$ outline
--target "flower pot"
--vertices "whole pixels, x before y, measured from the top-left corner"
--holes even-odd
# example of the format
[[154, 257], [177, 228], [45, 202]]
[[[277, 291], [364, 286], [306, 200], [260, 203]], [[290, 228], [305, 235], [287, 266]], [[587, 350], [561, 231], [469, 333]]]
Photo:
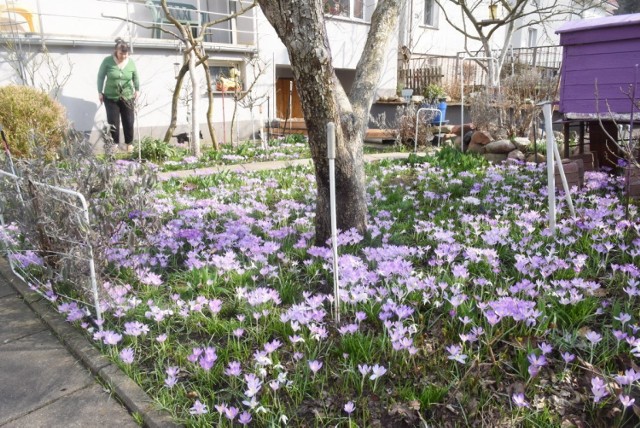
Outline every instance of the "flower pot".
[[401, 91], [401, 95], [404, 99], [406, 103], [409, 103], [413, 94], [413, 89], [402, 89]]
[[440, 112], [440, 113], [434, 120], [434, 122], [445, 122], [446, 118], [446, 116], [447, 104], [445, 100], [440, 100], [437, 107]]
[[497, 20], [498, 18], [498, 4], [490, 4], [489, 7], [489, 11], [490, 19], [493, 20]]
[[439, 111], [434, 113], [434, 115], [431, 121], [431, 124], [438, 125], [442, 119], [442, 123], [446, 122], [445, 121], [447, 105], [446, 101], [442, 100], [435, 104], [423, 103], [420, 108], [427, 108], [436, 109]]

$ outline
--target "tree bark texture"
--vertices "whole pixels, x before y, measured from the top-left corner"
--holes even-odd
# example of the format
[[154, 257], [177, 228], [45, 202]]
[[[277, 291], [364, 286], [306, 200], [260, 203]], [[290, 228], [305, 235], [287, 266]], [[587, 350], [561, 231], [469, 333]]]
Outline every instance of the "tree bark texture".
[[399, 9], [404, 0], [380, 0], [372, 17], [371, 26], [363, 54], [357, 66], [356, 78], [349, 98], [336, 77], [326, 31], [322, 0], [259, 0], [260, 7], [282, 41], [287, 48], [295, 83], [301, 100], [317, 182], [316, 221], [315, 240], [317, 245], [326, 245], [331, 233], [330, 218], [326, 124], [333, 121], [336, 125], [336, 184], [337, 228], [342, 231], [354, 228], [363, 235], [366, 230], [367, 214], [363, 150], [363, 138], [366, 131], [369, 112], [382, 69], [382, 59], [390, 33], [396, 29]]

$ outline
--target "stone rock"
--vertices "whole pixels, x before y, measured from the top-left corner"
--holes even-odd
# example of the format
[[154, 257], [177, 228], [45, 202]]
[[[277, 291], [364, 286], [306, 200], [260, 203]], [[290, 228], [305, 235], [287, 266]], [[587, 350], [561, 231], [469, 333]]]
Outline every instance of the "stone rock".
[[[583, 177], [581, 177], [581, 173], [584, 174], [584, 168], [579, 165], [582, 164], [582, 160], [563, 159], [562, 164], [562, 168], [569, 188], [575, 187], [580, 188], [583, 181]], [[560, 174], [558, 164], [555, 167], [555, 185], [558, 190], [563, 190], [563, 186], [562, 179]]]
[[[569, 159], [563, 159], [562, 162], [563, 169], [565, 173], [565, 174], [576, 173], [579, 171], [579, 167], [577, 163], [577, 162], [574, 161]], [[557, 174], [558, 171], [558, 166], [556, 164], [555, 170]]]
[[466, 152], [467, 149], [469, 144], [470, 144], [471, 138], [473, 131], [469, 131], [462, 137], [463, 149], [463, 150], [461, 151]]
[[546, 162], [546, 157], [539, 153], [535, 153], [537, 154], [529, 154], [526, 158], [526, 162], [537, 163], [542, 163]]
[[467, 148], [467, 152], [472, 153], [480, 154], [484, 154], [487, 152], [486, 147], [486, 146], [471, 142]]
[[596, 162], [596, 158], [593, 153], [581, 153], [583, 154], [579, 154], [572, 156], [569, 157], [572, 159], [581, 159], [583, 162], [584, 170], [587, 171], [594, 171], [597, 169]]
[[516, 149], [516, 146], [509, 140], [500, 140], [498, 141], [494, 141], [486, 144], [486, 149], [487, 153], [506, 154]]
[[494, 164], [505, 162], [507, 158], [507, 154], [487, 153], [483, 155], [488, 161]]
[[493, 132], [493, 136], [495, 140], [499, 140], [508, 139], [509, 137], [507, 130], [504, 128], [498, 128]]
[[[462, 127], [459, 125], [455, 125], [451, 127], [450, 132], [458, 136], [462, 136], [461, 129]], [[471, 124], [464, 124], [464, 132], [465, 134], [470, 131], [474, 130], [474, 126]]]
[[531, 145], [531, 141], [527, 138], [521, 137], [517, 137], [512, 140], [512, 141], [514, 145], [515, 145], [517, 149], [523, 152], [526, 152]]
[[526, 157], [524, 153], [521, 150], [517, 149], [508, 153], [508, 159], [511, 159], [521, 161], [525, 161]]
[[471, 142], [474, 143], [478, 144], [485, 145], [491, 142], [492, 141], [492, 137], [491, 136], [488, 132], [484, 131], [475, 131], [471, 136]]
[[447, 125], [443, 124], [441, 128], [437, 126], [432, 127], [432, 128], [436, 133], [440, 128], [442, 132], [442, 133], [449, 134], [453, 134], [451, 125]]

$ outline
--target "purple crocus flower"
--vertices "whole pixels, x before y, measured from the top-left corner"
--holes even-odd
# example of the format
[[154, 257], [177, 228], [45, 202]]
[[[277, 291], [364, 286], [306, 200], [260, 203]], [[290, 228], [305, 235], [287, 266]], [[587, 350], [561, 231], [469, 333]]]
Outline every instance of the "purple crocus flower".
[[228, 376], [232, 377], [236, 377], [240, 375], [241, 373], [241, 366], [240, 362], [234, 361], [228, 363], [228, 367], [229, 368], [225, 369], [225, 374]]
[[225, 417], [231, 421], [233, 421], [238, 414], [239, 413], [239, 409], [233, 406], [229, 407], [225, 406], [223, 410], [224, 412]]
[[198, 400], [196, 400], [193, 406], [190, 408], [189, 413], [192, 415], [202, 415], [208, 413], [206, 405], [202, 403]]
[[379, 378], [384, 375], [387, 371], [387, 369], [383, 366], [376, 364], [371, 368], [372, 373], [370, 377], [368, 378], [371, 380], [375, 380]]
[[468, 357], [468, 356], [462, 353], [462, 347], [459, 345], [452, 345], [445, 348], [450, 355], [447, 358], [458, 362], [462, 364], [465, 364], [465, 362]]
[[591, 389], [594, 396], [594, 403], [598, 403], [602, 398], [608, 395], [608, 391], [606, 389], [606, 384], [602, 379], [598, 377], [594, 377], [591, 381], [592, 387]]
[[132, 348], [128, 347], [121, 350], [119, 355], [121, 360], [126, 364], [130, 364], [133, 363], [134, 357], [134, 351]]
[[541, 350], [543, 355], [549, 354], [553, 350], [552, 346], [546, 343], [547, 342], [543, 342], [538, 345], [538, 346], [540, 350]]
[[630, 406], [634, 404], [635, 403], [635, 399], [634, 399], [629, 396], [627, 396], [620, 394], [619, 397], [619, 399], [622, 404], [625, 408]]
[[103, 335], [103, 343], [107, 345], [115, 345], [121, 341], [122, 339], [122, 335], [114, 332], [112, 331], [105, 331]]
[[251, 422], [252, 418], [252, 416], [247, 412], [245, 411], [241, 413], [238, 419], [238, 422], [243, 425], [247, 425]]
[[561, 355], [566, 364], [570, 363], [571, 362], [575, 359], [575, 355], [568, 352], [566, 352], [562, 354]]
[[529, 407], [529, 403], [527, 402], [523, 393], [515, 393], [512, 395], [512, 399], [514, 403], [517, 407]]
[[602, 336], [598, 333], [593, 331], [589, 331], [585, 336], [591, 343], [592, 345], [596, 345], [598, 343], [602, 340]]
[[245, 395], [250, 398], [255, 396], [260, 390], [262, 386], [262, 382], [260, 380], [255, 374], [249, 373], [250, 374], [245, 374], [244, 378], [246, 383], [247, 390], [245, 391]]
[[275, 339], [271, 342], [269, 342], [264, 345], [264, 350], [269, 354], [273, 353], [276, 349], [277, 350], [282, 344], [283, 343], [276, 339]]
[[365, 364], [361, 365], [359, 363], [358, 368], [358, 369], [362, 376], [367, 376], [367, 374], [371, 371], [371, 367], [369, 365]]
[[126, 335], [136, 337], [148, 333], [149, 327], [143, 323], [136, 321], [128, 322], [124, 324], [125, 329], [124, 334]]
[[218, 357], [217, 358], [216, 349], [211, 347], [208, 347], [204, 350], [204, 354], [200, 357], [199, 362], [200, 366], [206, 371], [209, 371], [213, 366]]
[[351, 400], [344, 405], [344, 411], [348, 414], [350, 415], [355, 409], [355, 406], [353, 402]]
[[187, 358], [187, 360], [193, 363], [197, 362], [200, 356], [203, 352], [204, 350], [201, 348], [193, 348], [192, 350], [192, 354], [190, 354]]
[[321, 361], [316, 360], [308, 361], [309, 367], [314, 374], [316, 373], [322, 368], [323, 364]]

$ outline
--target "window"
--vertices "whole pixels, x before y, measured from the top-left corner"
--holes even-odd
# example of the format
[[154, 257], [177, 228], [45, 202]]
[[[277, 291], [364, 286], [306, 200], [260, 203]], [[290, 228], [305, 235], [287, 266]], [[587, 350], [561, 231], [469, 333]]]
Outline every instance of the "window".
[[220, 91], [229, 91], [242, 90], [242, 75], [238, 64], [230, 63], [223, 63], [219, 64], [209, 64], [209, 70], [211, 77], [212, 84], [215, 85], [215, 90]]
[[529, 28], [528, 31], [528, 47], [532, 48], [537, 46], [538, 34], [538, 33], [537, 29], [533, 28]]
[[375, 6], [375, 0], [324, 0], [324, 10], [325, 14], [361, 20], [369, 22]]
[[424, 19], [423, 24], [426, 26], [437, 27], [437, 5], [435, 0], [424, 0]]

